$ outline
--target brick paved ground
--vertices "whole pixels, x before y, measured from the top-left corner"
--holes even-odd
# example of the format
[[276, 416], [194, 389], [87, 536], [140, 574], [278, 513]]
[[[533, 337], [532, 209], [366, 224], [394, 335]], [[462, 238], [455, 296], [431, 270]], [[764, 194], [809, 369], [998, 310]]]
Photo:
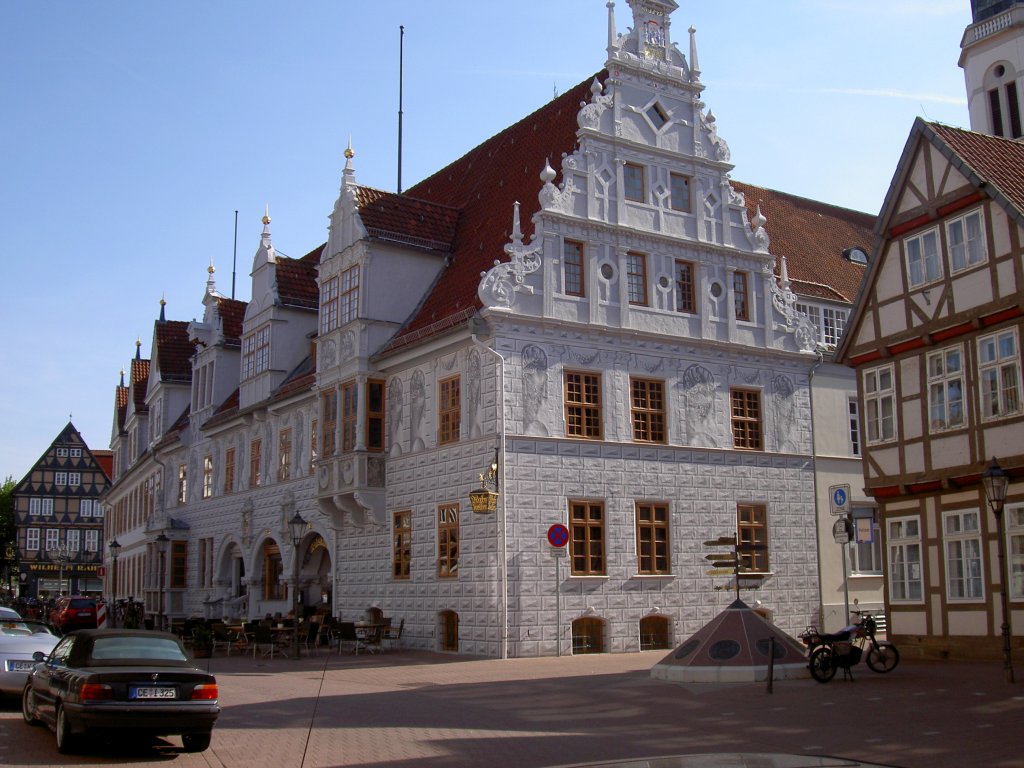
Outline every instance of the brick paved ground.
[[209, 663], [220, 681], [223, 710], [209, 751], [198, 755], [179, 754], [180, 741], [172, 738], [159, 747], [97, 745], [82, 756], [59, 757], [49, 731], [24, 725], [14, 701], [0, 709], [0, 764], [37, 767], [47, 765], [162, 765], [172, 758], [176, 767], [202, 766], [311, 768], [324, 766], [532, 768], [594, 761], [698, 753], [783, 753], [838, 756], [910, 768], [1024, 767], [1024, 684], [1006, 685], [1000, 664], [904, 663], [890, 675], [876, 675], [861, 665], [855, 682], [779, 681], [769, 696], [764, 684], [684, 685], [651, 680], [647, 672], [662, 656], [661, 652], [499, 661], [467, 659], [423, 652], [397, 651], [373, 657], [326, 655], [296, 661], [217, 657]]

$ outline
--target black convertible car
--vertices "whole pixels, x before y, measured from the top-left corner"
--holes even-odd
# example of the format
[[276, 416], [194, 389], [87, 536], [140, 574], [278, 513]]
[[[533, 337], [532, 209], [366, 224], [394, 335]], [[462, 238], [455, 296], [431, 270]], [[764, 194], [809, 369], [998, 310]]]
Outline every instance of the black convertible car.
[[177, 637], [169, 633], [141, 630], [78, 630], [62, 638], [48, 656], [40, 652], [35, 653], [36, 666], [29, 675], [22, 696], [22, 712], [25, 722], [31, 725], [44, 723], [55, 732], [58, 750], [63, 753], [73, 751], [80, 740], [88, 736], [109, 734], [151, 736], [181, 735], [185, 751], [200, 752], [209, 747], [213, 725], [219, 715], [218, 688], [214, 676], [195, 667]]

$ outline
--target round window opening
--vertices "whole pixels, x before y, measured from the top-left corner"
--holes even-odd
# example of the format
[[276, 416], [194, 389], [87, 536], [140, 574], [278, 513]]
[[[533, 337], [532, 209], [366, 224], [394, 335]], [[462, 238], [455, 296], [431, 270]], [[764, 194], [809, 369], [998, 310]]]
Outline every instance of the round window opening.
[[709, 655], [712, 659], [719, 660], [728, 660], [738, 655], [741, 649], [739, 643], [733, 640], [722, 640], [713, 644], [709, 650]]
[[611, 280], [614, 276], [614, 268], [609, 264], [606, 263], [601, 266], [600, 271], [603, 278], [607, 280]]
[[1000, 64], [995, 67], [994, 73], [997, 78], [1001, 78], [1005, 75], [1005, 71], [1006, 71], [1004, 66]]
[[710, 294], [716, 299], [720, 298], [723, 293], [723, 289], [721, 283], [717, 282], [713, 282], [710, 287]]
[[671, 282], [668, 276], [663, 275], [658, 279], [659, 287], [663, 290], [667, 290], [671, 287]]
[[675, 659], [683, 659], [690, 655], [699, 646], [700, 641], [696, 639], [692, 639], [680, 647], [679, 647], [675, 654]]
[[[766, 638], [758, 639], [755, 645], [758, 652], [762, 655], [767, 657], [769, 655], [770, 639]], [[777, 659], [783, 658], [786, 654], [786, 648], [783, 643], [777, 641], [774, 645], [774, 658]]]

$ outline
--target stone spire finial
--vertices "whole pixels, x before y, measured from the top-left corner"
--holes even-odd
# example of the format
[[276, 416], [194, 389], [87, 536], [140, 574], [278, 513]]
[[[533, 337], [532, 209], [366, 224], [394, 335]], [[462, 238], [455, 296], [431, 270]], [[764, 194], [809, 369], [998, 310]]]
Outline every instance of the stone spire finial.
[[165, 311], [166, 301], [163, 293], [160, 300], [160, 309], [159, 322], [166, 322]]
[[125, 387], [125, 382], [124, 378], [125, 376], [125, 372], [123, 368], [120, 371], [120, 387]]
[[691, 81], [697, 81], [701, 72], [698, 60], [696, 41], [696, 29], [692, 26], [688, 29], [690, 37], [690, 59]]
[[215, 282], [214, 275], [216, 270], [214, 264], [214, 260], [211, 255], [209, 266], [207, 268], [208, 275], [207, 286], [207, 293], [211, 295], [215, 293]]
[[614, 10], [615, 5], [614, 0], [608, 0], [607, 4], [608, 12], [608, 42], [607, 53], [610, 58], [616, 46], [617, 36], [615, 21]]
[[137, 336], [136, 345], [136, 353], [135, 360], [141, 360], [141, 338]]
[[343, 174], [342, 187], [355, 186], [355, 172], [352, 160], [354, 159], [355, 153], [352, 147], [352, 139], [349, 135], [348, 143], [344, 153], [346, 160]]

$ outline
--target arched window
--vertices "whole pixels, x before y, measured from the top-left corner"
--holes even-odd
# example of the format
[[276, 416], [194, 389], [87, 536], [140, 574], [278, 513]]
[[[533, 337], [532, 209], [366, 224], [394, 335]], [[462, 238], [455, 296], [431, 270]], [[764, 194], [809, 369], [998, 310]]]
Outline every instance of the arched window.
[[604, 624], [600, 619], [592, 617], [585, 617], [574, 620], [572, 624], [572, 640], [573, 654], [604, 653]]
[[668, 617], [653, 615], [644, 617], [639, 621], [640, 639], [640, 647], [641, 651], [671, 648], [670, 639], [670, 629]]
[[269, 540], [263, 544], [263, 600], [281, 600], [285, 599], [284, 586], [281, 580], [283, 572], [283, 565], [279, 548], [276, 542]]
[[984, 85], [987, 94], [988, 110], [992, 135], [1018, 139], [1023, 133], [1017, 79], [1017, 74], [1007, 62], [1001, 62], [992, 66], [985, 76]]

